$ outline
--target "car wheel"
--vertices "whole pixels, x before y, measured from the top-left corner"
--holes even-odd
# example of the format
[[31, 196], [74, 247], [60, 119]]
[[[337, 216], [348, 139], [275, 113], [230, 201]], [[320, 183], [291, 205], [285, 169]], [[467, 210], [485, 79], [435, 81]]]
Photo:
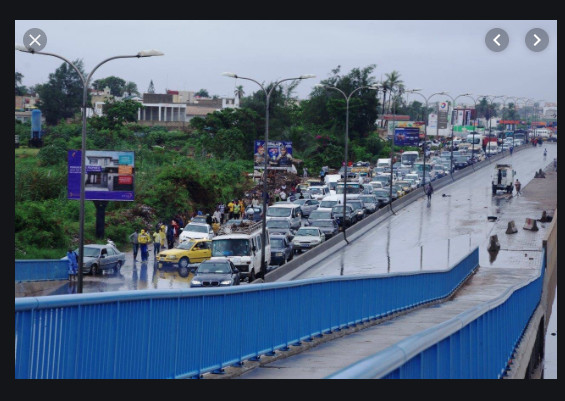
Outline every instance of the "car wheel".
[[119, 261], [118, 262], [114, 268], [114, 274], [118, 274], [119, 273], [121, 269], [122, 263], [123, 262]]
[[189, 258], [187, 257], [182, 257], [179, 261], [179, 269], [182, 268], [187, 268], [190, 263]]
[[91, 267], [90, 272], [91, 275], [98, 275], [100, 273], [99, 268], [97, 264], [93, 264]]
[[190, 270], [188, 267], [188, 265], [186, 266], [180, 266], [178, 270], [179, 276], [184, 278], [187, 277], [188, 277]]

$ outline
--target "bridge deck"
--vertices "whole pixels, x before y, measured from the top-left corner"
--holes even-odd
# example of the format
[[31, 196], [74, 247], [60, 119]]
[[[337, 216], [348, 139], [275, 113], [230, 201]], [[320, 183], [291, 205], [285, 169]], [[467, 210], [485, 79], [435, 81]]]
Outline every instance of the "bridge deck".
[[[505, 219], [494, 223], [491, 233], [498, 235], [502, 247], [494, 259], [487, 251], [488, 238], [479, 247], [480, 268], [457, 293], [455, 297], [449, 301], [418, 309], [377, 324], [367, 324], [335, 333], [280, 353], [271, 357], [263, 357], [258, 362], [246, 362], [243, 367], [227, 367], [224, 374], [207, 374], [202, 378], [211, 379], [233, 378], [248, 379], [320, 379], [375, 353], [382, 350], [407, 337], [445, 321], [474, 306], [500, 296], [506, 289], [537, 275], [542, 256], [542, 240], [550, 224], [537, 222], [539, 231], [535, 232], [522, 229], [526, 218], [540, 219], [543, 210], [552, 211], [557, 207], [557, 174], [548, 167], [545, 179], [532, 179], [523, 190], [519, 206], [505, 212]], [[505, 234], [509, 219], [515, 221], [518, 232], [510, 235]]]

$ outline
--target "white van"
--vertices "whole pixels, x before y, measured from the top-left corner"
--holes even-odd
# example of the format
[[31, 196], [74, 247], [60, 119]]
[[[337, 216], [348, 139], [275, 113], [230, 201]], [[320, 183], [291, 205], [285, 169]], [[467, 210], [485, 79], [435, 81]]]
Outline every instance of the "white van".
[[[212, 243], [211, 260], [227, 257], [238, 269], [241, 276], [249, 278], [249, 283], [261, 276], [262, 244], [261, 240], [262, 228], [262, 223], [259, 222], [247, 227], [237, 227], [229, 234], [218, 235], [212, 239]], [[269, 237], [267, 234], [265, 248], [265, 259], [266, 265], [269, 265], [271, 260], [271, 253]]]
[[329, 195], [323, 198], [320, 203], [317, 209], [318, 210], [331, 212], [333, 206], [337, 204], [341, 204], [343, 200], [343, 194], [339, 195]]
[[310, 186], [309, 189], [309, 193], [311, 194], [312, 198], [316, 200], [320, 200], [324, 198], [326, 196], [330, 194], [330, 191], [329, 187], [325, 185], [320, 185], [322, 186]]
[[278, 203], [267, 207], [266, 220], [274, 219], [285, 219], [290, 221], [291, 228], [296, 230], [301, 227], [301, 219], [303, 214], [300, 205], [292, 203]]
[[391, 159], [389, 158], [379, 158], [375, 167], [377, 168], [381, 167], [382, 168], [387, 168], [387, 166], [390, 170], [391, 163]]
[[341, 175], [339, 174], [329, 174], [324, 177], [324, 179], [326, 184], [329, 188], [330, 192], [329, 192], [331, 195], [335, 195], [336, 191], [337, 182], [341, 179]]

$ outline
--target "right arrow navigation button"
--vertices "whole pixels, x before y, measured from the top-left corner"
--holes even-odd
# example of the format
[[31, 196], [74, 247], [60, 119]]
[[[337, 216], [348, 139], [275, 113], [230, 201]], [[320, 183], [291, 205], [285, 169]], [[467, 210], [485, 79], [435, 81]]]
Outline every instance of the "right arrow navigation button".
[[547, 48], [549, 42], [549, 38], [547, 33], [542, 29], [538, 28], [534, 28], [529, 31], [526, 35], [525, 40], [526, 46], [531, 50], [535, 52], [540, 52]]

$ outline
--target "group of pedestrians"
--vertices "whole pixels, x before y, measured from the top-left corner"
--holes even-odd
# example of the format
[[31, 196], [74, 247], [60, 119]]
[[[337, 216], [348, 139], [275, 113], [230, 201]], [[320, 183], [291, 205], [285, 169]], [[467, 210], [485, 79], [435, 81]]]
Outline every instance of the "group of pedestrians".
[[[142, 229], [138, 232], [137, 230], [130, 234], [129, 239], [132, 245], [132, 249], [134, 261], [137, 260], [138, 253], [141, 253], [141, 262], [148, 261], [149, 255], [149, 250], [148, 248], [149, 244], [153, 243], [153, 256], [156, 258], [161, 249], [165, 249], [165, 242], [168, 238], [168, 233], [164, 224], [160, 224], [154, 232], [150, 234], [149, 230]], [[175, 246], [173, 242], [172, 246], [169, 242], [169, 249]]]

